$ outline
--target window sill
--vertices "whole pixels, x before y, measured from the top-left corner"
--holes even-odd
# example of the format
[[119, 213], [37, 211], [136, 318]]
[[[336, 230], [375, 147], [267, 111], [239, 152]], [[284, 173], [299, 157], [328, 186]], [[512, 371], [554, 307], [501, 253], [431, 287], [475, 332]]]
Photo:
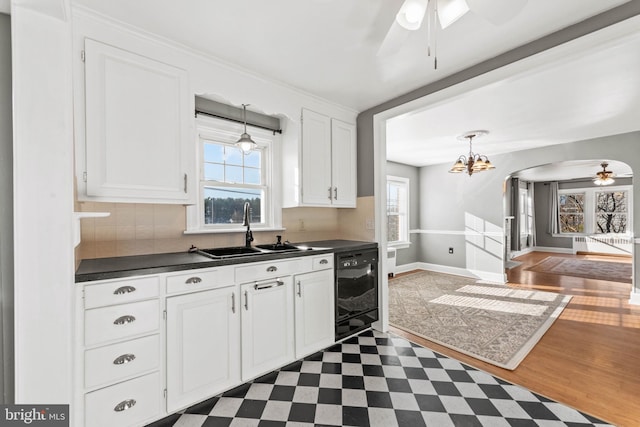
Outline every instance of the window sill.
[[[196, 229], [186, 230], [182, 233], [185, 235], [206, 234], [238, 233], [243, 233], [247, 231], [246, 227], [242, 227], [240, 228], [214, 229]], [[287, 228], [280, 227], [265, 227], [261, 228], [251, 228], [251, 232], [262, 232], [285, 231]]]
[[410, 247], [411, 246], [411, 242], [407, 242], [401, 241], [402, 242], [398, 242], [388, 243], [387, 246], [391, 248], [401, 249], [405, 249]]

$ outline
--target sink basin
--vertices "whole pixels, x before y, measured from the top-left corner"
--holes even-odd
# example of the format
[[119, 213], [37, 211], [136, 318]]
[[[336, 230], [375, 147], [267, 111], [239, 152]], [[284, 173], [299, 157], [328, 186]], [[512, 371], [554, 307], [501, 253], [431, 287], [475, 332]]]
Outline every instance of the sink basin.
[[244, 256], [252, 255], [256, 255], [266, 253], [259, 249], [252, 247], [221, 247], [223, 248], [201, 249], [197, 251], [204, 255], [208, 256], [212, 258], [224, 258]]
[[300, 247], [284, 243], [286, 244], [266, 244], [256, 245], [256, 247], [264, 250], [271, 251], [283, 252], [294, 251], [300, 251], [310, 249], [305, 247]]

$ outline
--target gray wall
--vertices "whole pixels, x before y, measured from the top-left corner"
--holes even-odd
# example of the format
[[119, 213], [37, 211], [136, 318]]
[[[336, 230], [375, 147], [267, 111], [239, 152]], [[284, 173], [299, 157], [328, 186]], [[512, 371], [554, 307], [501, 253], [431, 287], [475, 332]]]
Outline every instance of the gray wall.
[[[449, 164], [421, 167], [420, 174], [421, 201], [420, 208], [420, 227], [429, 230], [430, 234], [423, 235], [421, 242], [421, 255], [424, 262], [497, 273], [502, 270], [501, 248], [497, 249], [498, 238], [470, 238], [459, 233], [471, 230], [483, 232], [501, 230], [504, 219], [503, 192], [505, 178], [515, 172], [535, 166], [566, 160], [588, 160], [609, 158], [625, 162], [635, 171], [640, 170], [640, 157], [637, 153], [640, 145], [640, 131], [617, 135], [494, 156], [491, 161], [497, 168], [493, 171], [470, 176], [462, 174], [448, 174]], [[634, 190], [634, 227], [638, 236], [640, 227], [640, 189], [636, 186]], [[447, 255], [447, 247], [454, 247], [454, 255]]]
[[10, 16], [0, 13], [0, 329], [2, 337], [0, 357], [2, 364], [2, 369], [0, 373], [0, 403], [13, 403], [13, 266], [13, 171], [12, 164], [13, 154], [12, 121], [11, 37]]
[[598, 15], [502, 54], [452, 75], [444, 77], [440, 80], [388, 101], [360, 113], [357, 118], [358, 178], [358, 197], [374, 196], [374, 174], [373, 119], [375, 114], [388, 110], [496, 69], [577, 38], [640, 14], [640, 1], [635, 0], [627, 3]]
[[[419, 197], [420, 193], [419, 172], [419, 168], [412, 166], [388, 161], [386, 166], [387, 168], [387, 175], [391, 175], [401, 177], [408, 178], [410, 190], [409, 201], [410, 205], [409, 220], [409, 226], [410, 230], [419, 228]], [[419, 250], [420, 246], [419, 242], [420, 234], [410, 234], [411, 247], [397, 250], [396, 265], [401, 265], [413, 263], [419, 261]]]
[[534, 190], [534, 201], [536, 228], [536, 246], [540, 247], [563, 248], [572, 248], [572, 237], [553, 237], [549, 231], [550, 191], [550, 186], [546, 183], [535, 183]]

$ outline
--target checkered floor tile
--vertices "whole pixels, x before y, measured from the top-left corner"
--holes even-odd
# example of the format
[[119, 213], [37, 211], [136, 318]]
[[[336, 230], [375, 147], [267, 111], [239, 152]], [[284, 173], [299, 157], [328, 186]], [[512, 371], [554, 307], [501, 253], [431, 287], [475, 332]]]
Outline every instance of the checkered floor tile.
[[396, 336], [375, 331], [366, 331], [341, 343], [229, 391], [150, 425], [154, 427], [283, 426], [435, 426], [504, 427], [609, 426], [606, 423], [427, 349]]

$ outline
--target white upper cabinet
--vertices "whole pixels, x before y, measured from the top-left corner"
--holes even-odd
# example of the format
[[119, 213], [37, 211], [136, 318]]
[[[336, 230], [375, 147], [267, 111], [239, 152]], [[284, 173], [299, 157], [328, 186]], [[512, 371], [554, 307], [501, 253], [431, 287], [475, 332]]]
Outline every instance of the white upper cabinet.
[[335, 119], [331, 119], [331, 143], [332, 174], [333, 194], [332, 205], [336, 207], [356, 207], [357, 192], [356, 173], [357, 168], [356, 159], [357, 152], [356, 143], [356, 126]]
[[79, 191], [79, 200], [174, 203], [193, 203], [192, 183], [194, 179], [195, 145], [193, 135], [193, 100], [189, 90], [187, 71], [179, 68], [105, 44], [89, 39], [85, 39], [85, 147], [86, 169], [78, 173], [79, 178], [86, 181], [86, 192]]
[[301, 140], [284, 139], [283, 157], [284, 191], [283, 198], [285, 207], [304, 206], [355, 207], [357, 194], [356, 179], [356, 126], [307, 109], [302, 109]]

